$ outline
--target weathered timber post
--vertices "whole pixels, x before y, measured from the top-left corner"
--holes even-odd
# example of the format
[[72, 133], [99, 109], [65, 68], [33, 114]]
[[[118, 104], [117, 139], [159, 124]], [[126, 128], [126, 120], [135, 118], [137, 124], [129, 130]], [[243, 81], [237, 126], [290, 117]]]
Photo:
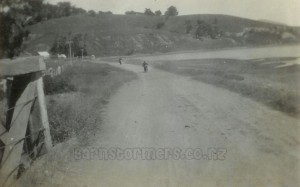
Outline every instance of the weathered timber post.
[[[11, 86], [9, 86], [8, 95], [8, 108], [7, 112], [6, 123], [4, 126], [0, 124], [0, 144], [4, 145], [0, 149], [0, 153], [2, 156], [0, 158], [0, 186], [9, 186], [15, 182], [18, 176], [20, 167], [26, 163], [24, 163], [29, 157], [32, 161], [42, 152], [44, 153], [50, 150], [52, 146], [47, 113], [45, 102], [43, 87], [43, 79], [42, 81], [43, 71], [46, 69], [44, 61], [38, 57], [29, 57], [25, 58], [20, 58], [12, 60], [0, 60], [0, 76], [11, 77]], [[27, 157], [27, 159], [23, 159], [23, 157]]]

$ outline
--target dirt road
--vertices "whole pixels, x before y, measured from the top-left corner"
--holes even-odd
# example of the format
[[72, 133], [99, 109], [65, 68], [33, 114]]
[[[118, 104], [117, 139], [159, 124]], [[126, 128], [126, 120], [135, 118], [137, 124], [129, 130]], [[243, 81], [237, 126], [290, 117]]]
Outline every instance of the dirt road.
[[[123, 64], [122, 68], [138, 73], [138, 79], [124, 85], [112, 99], [106, 111], [104, 123], [101, 132], [95, 135], [95, 141], [88, 147], [79, 148], [68, 156], [72, 156], [76, 159], [66, 165], [53, 167], [52, 175], [45, 181], [41, 181], [39, 186], [87, 187], [102, 186], [130, 187], [137, 186], [149, 187], [176, 186], [250, 186], [296, 186], [300, 183], [299, 179], [299, 124], [298, 119], [293, 118], [229, 91], [176, 75], [150, 68], [149, 73], [142, 73], [142, 67], [128, 64]], [[99, 159], [99, 155], [89, 152], [94, 149], [104, 148], [117, 148], [121, 149], [120, 157], [112, 155], [105, 160]], [[144, 148], [154, 148], [156, 155], [155, 159], [142, 158]], [[130, 154], [130, 150], [139, 152], [135, 160]], [[163, 154], [158, 150], [166, 150], [162, 148], [167, 148], [169, 155]], [[174, 154], [175, 150], [180, 150], [179, 158]], [[122, 151], [127, 150], [127, 156], [122, 155]], [[210, 150], [216, 151], [213, 158]], [[202, 152], [202, 158], [199, 152], [200, 148]], [[48, 170], [40, 172], [51, 172]]]

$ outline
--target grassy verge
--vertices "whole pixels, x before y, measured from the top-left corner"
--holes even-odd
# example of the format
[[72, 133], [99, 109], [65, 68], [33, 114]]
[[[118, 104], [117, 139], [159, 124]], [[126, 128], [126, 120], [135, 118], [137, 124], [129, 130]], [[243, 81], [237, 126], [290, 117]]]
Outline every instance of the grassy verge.
[[75, 63], [75, 65], [67, 67], [65, 71], [61, 75], [51, 78], [46, 76], [44, 80], [49, 119], [52, 138], [53, 138], [54, 144], [65, 141], [71, 137], [76, 137], [83, 141], [79, 142], [84, 142], [90, 138], [100, 128], [99, 124], [101, 123], [101, 113], [108, 102], [109, 97], [124, 83], [135, 78], [135, 75], [129, 72], [103, 64], [98, 64], [87, 62], [83, 63]]
[[[158, 62], [155, 66], [160, 69], [190, 77], [197, 80], [233, 91], [273, 108], [274, 109], [295, 117], [300, 117], [300, 92], [299, 94], [300, 86], [299, 82], [300, 78], [300, 67], [292, 63], [298, 60], [295, 58], [273, 58], [271, 59], [237, 60], [235, 59], [209, 59], [193, 60], [169, 62]], [[288, 63], [293, 64], [288, 66], [284, 65]]]
[[[110, 66], [106, 64], [97, 64], [89, 62], [77, 62], [72, 66], [68, 66], [61, 75], [53, 78], [45, 77], [44, 81], [46, 93], [46, 99], [52, 139], [56, 145], [53, 150], [39, 159], [23, 174], [19, 180], [22, 186], [54, 186], [59, 184], [65, 184], [62, 177], [68, 172], [69, 164], [78, 161], [73, 158], [74, 148], [88, 145], [95, 139], [95, 134], [101, 130], [102, 114], [110, 98], [117, 90], [120, 86], [127, 82], [136, 78], [134, 73]], [[68, 143], [61, 143], [69, 139]]]

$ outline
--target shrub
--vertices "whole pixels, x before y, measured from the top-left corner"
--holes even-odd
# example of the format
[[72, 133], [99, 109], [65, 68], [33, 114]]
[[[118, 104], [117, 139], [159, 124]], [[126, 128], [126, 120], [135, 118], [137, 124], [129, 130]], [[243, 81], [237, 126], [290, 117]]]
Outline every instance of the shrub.
[[186, 20], [185, 24], [186, 28], [186, 34], [189, 34], [193, 27], [192, 24], [191, 20]]
[[45, 93], [46, 95], [50, 95], [55, 94], [68, 92], [77, 91], [77, 88], [73, 85], [71, 81], [71, 77], [67, 77], [67, 76], [62, 74], [55, 77], [51, 77], [48, 75], [47, 74], [44, 78], [44, 87]]
[[89, 10], [88, 13], [90, 16], [95, 17], [96, 16], [96, 12], [93, 10]]
[[143, 13], [132, 11], [127, 11], [126, 10], [125, 15], [136, 15], [141, 14]]
[[144, 12], [145, 15], [150, 15], [151, 16], [155, 15], [152, 11], [151, 9], [146, 8]]
[[155, 11], [155, 13], [156, 16], [161, 16], [162, 14], [163, 13], [159, 10]]
[[158, 24], [157, 22], [156, 29], [160, 29], [166, 24], [163, 22], [159, 22]]

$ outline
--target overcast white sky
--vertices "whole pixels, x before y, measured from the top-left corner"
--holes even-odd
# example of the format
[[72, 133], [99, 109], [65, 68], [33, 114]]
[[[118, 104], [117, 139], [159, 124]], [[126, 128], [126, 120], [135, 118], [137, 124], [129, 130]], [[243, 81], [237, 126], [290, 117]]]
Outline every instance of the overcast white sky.
[[262, 19], [274, 21], [296, 26], [300, 26], [300, 0], [46, 0], [49, 2], [54, 4], [60, 1], [68, 1], [77, 6], [88, 10], [103, 11], [107, 11], [109, 10], [116, 14], [124, 14], [125, 11], [133, 10], [143, 12], [145, 8], [149, 8], [153, 11], [160, 10], [164, 13], [167, 8], [172, 5], [176, 6], [180, 15], [195, 14], [204, 14], [208, 13], [213, 14], [224, 14], [238, 16], [257, 20]]

